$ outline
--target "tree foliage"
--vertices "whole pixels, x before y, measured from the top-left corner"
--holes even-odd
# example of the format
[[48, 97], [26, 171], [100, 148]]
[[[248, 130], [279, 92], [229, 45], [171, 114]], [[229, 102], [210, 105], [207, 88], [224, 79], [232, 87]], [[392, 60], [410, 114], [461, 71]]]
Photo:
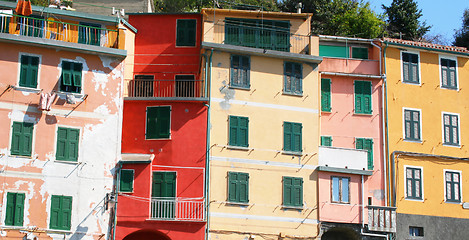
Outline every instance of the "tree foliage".
[[388, 18], [387, 21], [387, 32], [390, 37], [406, 39], [407, 40], [420, 40], [429, 30], [432, 26], [427, 26], [425, 21], [420, 23], [419, 18], [423, 16], [422, 10], [418, 9], [417, 3], [412, 0], [394, 0], [389, 7], [382, 5]]
[[462, 28], [456, 31], [455, 36], [454, 34], [455, 39], [454, 40], [453, 45], [463, 47], [467, 47], [465, 48], [469, 49], [469, 7], [467, 10], [466, 8], [463, 14]]
[[220, 0], [158, 0], [154, 0], [155, 8], [155, 12], [175, 12], [173, 13], [182, 12], [199, 12], [203, 8], [224, 8], [247, 9], [261, 9], [268, 11], [278, 11], [277, 2], [274, 0], [226, 0], [228, 1]]

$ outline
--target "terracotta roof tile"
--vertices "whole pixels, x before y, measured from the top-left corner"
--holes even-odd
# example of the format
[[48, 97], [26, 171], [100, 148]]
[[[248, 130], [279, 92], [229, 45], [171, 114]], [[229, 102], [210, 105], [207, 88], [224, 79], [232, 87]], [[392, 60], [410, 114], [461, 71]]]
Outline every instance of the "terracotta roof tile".
[[459, 47], [442, 45], [424, 42], [419, 42], [407, 40], [389, 38], [385, 38], [383, 39], [385, 42], [402, 44], [412, 46], [430, 48], [440, 50], [450, 51], [457, 52], [465, 53], [469, 53], [469, 50], [463, 47]]

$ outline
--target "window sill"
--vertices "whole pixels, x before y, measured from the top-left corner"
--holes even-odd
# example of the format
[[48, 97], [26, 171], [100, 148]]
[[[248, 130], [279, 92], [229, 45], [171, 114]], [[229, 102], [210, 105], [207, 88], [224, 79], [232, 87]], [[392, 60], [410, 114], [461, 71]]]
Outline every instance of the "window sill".
[[442, 89], [452, 90], [459, 91], [458, 87], [444, 86], [439, 87]]
[[414, 198], [410, 198], [406, 197], [405, 200], [414, 201], [420, 202], [424, 202], [424, 200], [422, 199]]
[[407, 84], [419, 86], [421, 86], [421, 84], [422, 83], [418, 82], [405, 81], [403, 79], [402, 83]]
[[445, 203], [452, 204], [461, 205], [461, 201], [457, 201], [445, 200]]
[[42, 90], [42, 89], [33, 88], [27, 87], [17, 86], [13, 86], [11, 87], [15, 90], [27, 92], [39, 94]]
[[331, 201], [331, 204], [339, 205], [344, 206], [342, 205], [347, 205], [351, 206], [350, 202], [335, 202]]
[[46, 229], [45, 231], [49, 233], [62, 234], [71, 234], [74, 233], [70, 230], [53, 229]]
[[299, 97], [303, 97], [303, 93], [299, 93], [285, 92], [283, 90], [282, 94], [284, 95], [291, 96]]
[[289, 155], [298, 156], [302, 156], [303, 154], [302, 152], [286, 151], [282, 150], [284, 151], [281, 151], [282, 154]]
[[404, 139], [402, 140], [406, 142], [419, 143], [423, 143], [423, 141], [419, 139]]
[[28, 160], [34, 159], [33, 158], [32, 156], [22, 155], [14, 155], [10, 153], [10, 154], [7, 155], [10, 157], [16, 158], [20, 158]]
[[171, 140], [171, 138], [145, 138], [145, 140]]
[[289, 206], [283, 205], [280, 207], [284, 210], [302, 210], [304, 209], [303, 206]]
[[373, 116], [373, 112], [369, 113], [360, 113], [354, 112], [353, 115], [360, 116]]
[[56, 91], [57, 95], [61, 98], [66, 98], [68, 94], [69, 95], [73, 95], [76, 99], [78, 101], [83, 101], [86, 95], [87, 94], [76, 93], [66, 92], [60, 91]]
[[236, 206], [243, 207], [248, 207], [249, 205], [248, 201], [247, 203], [237, 202], [232, 202], [228, 201], [227, 200], [226, 205]]
[[227, 144], [227, 149], [234, 150], [248, 151], [251, 149], [248, 147], [236, 146], [228, 145]]
[[75, 161], [59, 160], [56, 159], [55, 162], [68, 164], [75, 165], [81, 164], [81, 162]]
[[250, 86], [247, 87], [237, 86], [230, 85], [229, 88], [232, 89], [245, 90], [250, 91]]
[[457, 148], [461, 148], [461, 145], [450, 144], [448, 143], [443, 143], [443, 146], [452, 147]]
[[322, 110], [321, 108], [321, 113], [325, 113], [328, 114], [332, 113], [332, 110], [331, 109], [327, 110]]

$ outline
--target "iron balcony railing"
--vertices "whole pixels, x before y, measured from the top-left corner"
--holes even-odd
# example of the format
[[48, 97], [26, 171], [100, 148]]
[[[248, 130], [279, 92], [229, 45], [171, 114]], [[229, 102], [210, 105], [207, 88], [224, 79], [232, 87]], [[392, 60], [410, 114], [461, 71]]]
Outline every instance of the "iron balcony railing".
[[118, 30], [102, 28], [98, 25], [90, 24], [78, 24], [63, 22], [57, 19], [44, 19], [39, 16], [31, 17], [22, 16], [6, 13], [0, 13], [0, 33], [4, 33], [20, 35], [53, 40], [99, 46], [111, 48], [118, 48]]
[[368, 228], [370, 231], [391, 232], [396, 232], [396, 208], [394, 207], [371, 206], [370, 206], [367, 206], [368, 210]]
[[203, 80], [167, 80], [139, 79], [136, 79], [128, 81], [128, 85], [126, 97], [143, 98], [185, 98], [189, 99], [194, 98], [205, 98], [206, 94], [204, 82]]
[[205, 209], [204, 200], [199, 198], [199, 199], [170, 198], [161, 198], [153, 197], [151, 201], [151, 214], [150, 218], [153, 220], [180, 221], [205, 221]]

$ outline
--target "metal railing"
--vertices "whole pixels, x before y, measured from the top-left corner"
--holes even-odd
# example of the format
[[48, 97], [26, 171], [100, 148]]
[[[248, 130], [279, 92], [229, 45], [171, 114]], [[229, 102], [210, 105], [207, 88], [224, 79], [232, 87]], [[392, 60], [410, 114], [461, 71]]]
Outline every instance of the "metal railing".
[[5, 13], [0, 13], [0, 33], [6, 33], [41, 38], [67, 42], [79, 43], [113, 48], [118, 48], [118, 30], [102, 28], [90, 25], [86, 25], [63, 22], [57, 19], [45, 19], [38, 17], [29, 17]]
[[184, 221], [205, 221], [205, 208], [203, 199], [194, 199], [172, 198], [157, 198], [153, 197], [151, 201], [151, 213], [150, 218], [154, 220]]
[[150, 97], [163, 98], [205, 98], [206, 95], [204, 81], [202, 80], [160, 80], [135, 79], [128, 81], [127, 93], [126, 97], [146, 98]]
[[368, 229], [371, 231], [392, 232], [396, 232], [396, 208], [394, 207], [371, 206], [370, 206], [367, 206], [368, 210]]

